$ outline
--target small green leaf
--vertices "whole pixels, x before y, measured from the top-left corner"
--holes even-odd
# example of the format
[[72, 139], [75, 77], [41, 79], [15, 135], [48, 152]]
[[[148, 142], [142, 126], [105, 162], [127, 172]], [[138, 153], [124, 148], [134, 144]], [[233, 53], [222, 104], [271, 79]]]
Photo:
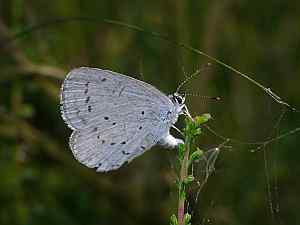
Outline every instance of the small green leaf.
[[203, 151], [198, 148], [197, 149], [197, 150], [193, 152], [190, 156], [189, 162], [189, 166], [193, 165], [191, 164], [193, 163], [201, 158], [203, 154]]
[[186, 225], [190, 224], [191, 219], [191, 215], [188, 213], [186, 213], [184, 219], [184, 224]]
[[193, 131], [192, 135], [195, 136], [200, 135], [202, 131], [201, 132], [201, 128], [195, 128]]
[[184, 130], [185, 137], [186, 136], [188, 136], [193, 133], [193, 132], [197, 127], [193, 121], [189, 118], [186, 118], [185, 123], [186, 121], [186, 126]]
[[177, 218], [175, 214], [173, 214], [170, 218], [170, 225], [177, 225], [178, 223], [178, 222]]
[[188, 185], [193, 182], [195, 178], [194, 177], [193, 175], [190, 175], [186, 177], [184, 181], [185, 184]]
[[195, 119], [195, 124], [196, 122], [197, 126], [199, 126], [204, 123], [205, 123], [212, 118], [210, 114], [207, 113], [200, 116], [197, 116]]

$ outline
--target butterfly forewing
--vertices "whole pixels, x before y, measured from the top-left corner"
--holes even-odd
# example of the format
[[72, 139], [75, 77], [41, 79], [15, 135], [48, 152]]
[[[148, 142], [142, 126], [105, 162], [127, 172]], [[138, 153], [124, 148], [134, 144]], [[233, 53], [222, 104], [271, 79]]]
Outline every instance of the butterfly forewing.
[[161, 116], [170, 111], [174, 110], [174, 106], [168, 97], [152, 86], [141, 81], [110, 71], [90, 68], [79, 68], [70, 72], [63, 84], [61, 96], [61, 108], [64, 120], [74, 130], [70, 140], [70, 146], [76, 159], [85, 165], [92, 168], [97, 168], [97, 171], [106, 171], [119, 168], [124, 163], [131, 160], [150, 148], [168, 133], [171, 124], [161, 122]]
[[94, 123], [98, 116], [104, 113], [108, 113], [119, 112], [120, 108], [129, 110], [135, 107], [143, 108], [146, 105], [153, 107], [169, 108], [173, 106], [168, 97], [152, 86], [148, 84], [138, 80], [116, 73], [110, 71], [90, 68], [80, 68], [71, 71], [64, 82], [61, 94], [61, 108], [64, 120], [73, 129], [78, 129], [87, 128], [91, 126], [90, 122]]

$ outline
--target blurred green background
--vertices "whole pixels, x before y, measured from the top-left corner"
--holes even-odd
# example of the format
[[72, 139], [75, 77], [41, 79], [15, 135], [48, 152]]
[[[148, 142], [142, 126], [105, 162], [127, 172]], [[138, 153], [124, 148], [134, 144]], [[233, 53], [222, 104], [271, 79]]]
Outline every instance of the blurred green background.
[[[75, 161], [68, 146], [68, 138], [71, 132], [61, 119], [59, 107], [59, 90], [66, 73], [74, 67], [85, 66], [104, 68], [143, 79], [166, 93], [172, 93], [184, 78], [184, 72], [189, 75], [206, 63], [207, 59], [148, 35], [101, 22], [104, 18], [118, 20], [167, 35], [172, 39], [186, 43], [220, 59], [244, 72], [273, 90], [294, 106], [300, 108], [300, 28], [300, 1], [294, 0], [251, 1], [241, 0], [208, 0], [196, 1], [164, 0], [143, 1], [57, 0], [48, 1], [28, 0], [0, 0], [0, 225], [31, 225], [50, 224], [55, 225], [168, 224], [170, 215], [176, 211], [177, 194], [175, 187], [176, 153], [156, 147], [131, 163], [114, 172], [102, 174], [86, 168]], [[228, 224], [232, 225], [277, 224], [300, 224], [300, 169], [299, 134], [293, 134], [269, 145], [263, 150], [252, 152], [253, 146], [231, 142], [232, 148], [222, 150], [215, 165], [216, 170], [200, 193], [199, 200], [195, 204], [195, 192], [191, 191], [189, 210], [193, 212], [193, 224]], [[213, 63], [212, 67], [184, 87], [188, 91], [210, 96], [221, 96], [222, 100], [218, 102], [204, 100], [200, 97], [189, 97], [187, 103], [193, 116], [209, 111], [215, 119], [209, 124], [212, 129], [222, 135], [245, 141], [262, 141], [298, 127], [300, 123], [300, 114], [286, 112], [261, 90], [230, 71]], [[96, 22], [78, 21], [53, 24], [22, 36], [14, 36], [30, 26], [57, 19], [77, 16], [98, 18]], [[221, 139], [206, 130], [198, 143], [202, 149], [209, 149], [221, 143]]]

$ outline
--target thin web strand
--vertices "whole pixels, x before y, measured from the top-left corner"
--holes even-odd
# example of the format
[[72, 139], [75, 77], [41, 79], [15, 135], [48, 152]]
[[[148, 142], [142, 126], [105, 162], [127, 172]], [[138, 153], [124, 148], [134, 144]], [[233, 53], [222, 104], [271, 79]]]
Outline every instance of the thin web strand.
[[[271, 165], [270, 167], [271, 162], [271, 160], [269, 164], [268, 159], [268, 155], [266, 146], [264, 146], [263, 149], [264, 168], [264, 172], [266, 181], [267, 201], [269, 208], [271, 216], [271, 218], [275, 223], [276, 218], [274, 217], [276, 217], [275, 213], [277, 212], [275, 208], [275, 204], [277, 209], [278, 208], [280, 208], [278, 199], [273, 199], [272, 185], [271, 174], [270, 176]], [[269, 138], [271, 138], [274, 133], [276, 138], [279, 128], [279, 127], [286, 114], [287, 110], [284, 108], [283, 108], [281, 113], [275, 124], [271, 130]], [[276, 177], [276, 174], [275, 177], [274, 183], [275, 187], [275, 191], [276, 189], [277, 184], [278, 185]], [[276, 160], [273, 162], [276, 163]]]
[[228, 140], [229, 143], [233, 143], [243, 145], [255, 146], [255, 145], [259, 147], [251, 149], [251, 152], [254, 152], [263, 148], [263, 147], [268, 145], [274, 142], [282, 139], [288, 136], [293, 135], [299, 132], [300, 132], [300, 127], [298, 127], [284, 133], [280, 134], [277, 136], [273, 138], [267, 139], [266, 141], [262, 141], [252, 142], [243, 141], [236, 139], [224, 136], [220, 134], [215, 131], [210, 127], [206, 125], [202, 126], [204, 127], [215, 136], [223, 141]]
[[22, 30], [22, 31], [15, 34], [10, 38], [6, 40], [1, 40], [1, 42], [6, 44], [10, 41], [14, 41], [28, 34], [38, 30], [44, 29], [51, 26], [77, 21], [88, 22], [101, 22], [109, 24], [115, 25], [146, 34], [164, 40], [169, 43], [199, 55], [203, 56], [216, 63], [224, 67], [247, 80], [255, 85], [261, 89], [277, 103], [286, 107], [292, 111], [300, 113], [300, 111], [286, 102], [277, 94], [268, 87], [268, 88], [244, 73], [220, 60], [204, 52], [190, 46], [184, 43], [175, 41], [171, 39], [168, 35], [164, 35], [156, 32], [148, 31], [138, 26], [130, 24], [120, 21], [108, 19], [99, 19], [91, 17], [71, 17], [69, 18], [59, 18], [54, 20], [48, 21], [35, 25], [29, 26]]

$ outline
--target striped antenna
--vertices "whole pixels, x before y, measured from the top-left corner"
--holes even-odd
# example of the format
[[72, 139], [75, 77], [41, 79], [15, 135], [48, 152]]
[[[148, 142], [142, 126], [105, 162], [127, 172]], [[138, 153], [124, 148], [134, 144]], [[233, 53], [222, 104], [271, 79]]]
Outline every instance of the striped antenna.
[[188, 96], [199, 97], [203, 99], [212, 100], [220, 101], [222, 98], [219, 96], [214, 97], [210, 96], [204, 96], [198, 93], [184, 93], [184, 96]]
[[183, 86], [184, 85], [188, 82], [193, 78], [198, 75], [202, 72], [209, 68], [211, 65], [211, 63], [208, 63], [206, 64], [201, 68], [196, 71], [191, 75], [187, 77], [184, 81], [179, 84], [176, 90], [176, 93], [179, 93], [180, 90]]

